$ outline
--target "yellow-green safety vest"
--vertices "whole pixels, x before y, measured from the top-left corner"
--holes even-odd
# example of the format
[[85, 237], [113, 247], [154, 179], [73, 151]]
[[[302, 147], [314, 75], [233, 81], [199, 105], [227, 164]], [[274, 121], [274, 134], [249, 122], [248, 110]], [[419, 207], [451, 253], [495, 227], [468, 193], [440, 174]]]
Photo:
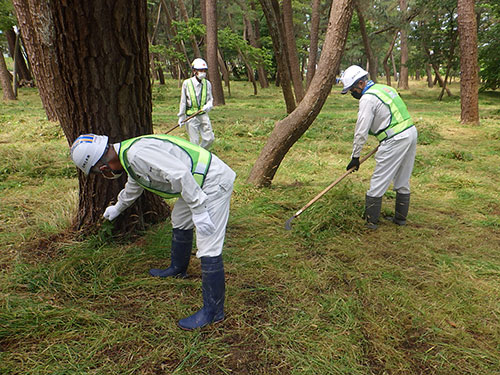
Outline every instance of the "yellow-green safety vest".
[[188, 154], [191, 160], [191, 172], [195, 180], [200, 187], [202, 187], [209, 169], [211, 163], [212, 155], [210, 152], [199, 146], [193, 144], [179, 137], [167, 135], [146, 135], [126, 140], [120, 143], [119, 159], [126, 172], [143, 188], [156, 194], [166, 199], [171, 198], [179, 197], [181, 193], [174, 193], [158, 190], [146, 185], [139, 176], [136, 175], [130, 166], [127, 156], [127, 152], [134, 143], [142, 139], [156, 139], [171, 143], [179, 147]]
[[207, 102], [207, 83], [206, 79], [202, 79], [201, 84], [202, 84], [201, 95], [201, 99], [199, 103], [197, 98], [194, 86], [192, 79], [187, 79], [187, 85], [191, 102], [191, 107], [187, 106], [186, 113], [189, 117], [190, 116], [202, 109]]
[[374, 136], [380, 141], [391, 138], [396, 135], [413, 126], [414, 124], [405, 104], [395, 89], [389, 86], [378, 84], [374, 84], [364, 93], [374, 95], [378, 98], [387, 106], [391, 113], [391, 120], [389, 126], [383, 130], [375, 134], [370, 131], [369, 133]]

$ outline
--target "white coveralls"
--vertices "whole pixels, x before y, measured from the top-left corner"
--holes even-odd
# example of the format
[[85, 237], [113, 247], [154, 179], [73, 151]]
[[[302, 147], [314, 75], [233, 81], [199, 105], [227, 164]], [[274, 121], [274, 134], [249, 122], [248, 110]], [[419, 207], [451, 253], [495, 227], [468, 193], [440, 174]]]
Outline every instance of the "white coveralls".
[[[214, 140], [214, 135], [208, 113], [213, 107], [213, 100], [211, 84], [207, 79], [207, 103], [201, 108], [205, 113], [196, 116], [185, 123], [186, 127], [191, 143], [198, 145], [206, 149], [211, 146]], [[182, 87], [181, 94], [178, 117], [179, 119], [179, 123], [186, 118], [186, 109], [192, 107], [192, 98], [190, 98], [188, 86], [188, 80], [184, 80]], [[190, 79], [193, 83], [198, 102], [200, 102], [202, 93], [202, 83], [195, 77], [191, 77]]]
[[[221, 256], [225, 235], [226, 227], [229, 215], [230, 201], [234, 181], [236, 176], [235, 172], [214, 154], [202, 188], [196, 182], [191, 173], [191, 160], [187, 153], [177, 145], [157, 139], [144, 138], [134, 143], [127, 152], [127, 156], [131, 169], [144, 181], [149, 181], [149, 186], [155, 189], [171, 193], [181, 193], [174, 206], [171, 216], [173, 228], [185, 230], [193, 228], [192, 214], [207, 211], [216, 228], [215, 232], [207, 237], [197, 232], [196, 240], [197, 248], [196, 258]], [[121, 212], [131, 205], [142, 193], [143, 189], [129, 174], [127, 183], [119, 194], [116, 206]], [[112, 145], [119, 154], [120, 143]]]
[[[376, 166], [372, 176], [369, 189], [366, 194], [371, 197], [382, 197], [387, 190], [391, 182], [394, 182], [393, 190], [403, 194], [410, 194], [410, 179], [415, 159], [417, 139], [418, 134], [415, 126], [411, 127], [389, 139], [384, 140], [380, 143], [379, 148], [375, 155]], [[375, 134], [388, 127], [391, 121], [391, 113], [387, 105], [374, 95], [370, 94], [365, 94], [360, 98], [358, 117], [355, 129], [352, 157], [359, 157], [363, 146], [366, 142], [370, 131]]]

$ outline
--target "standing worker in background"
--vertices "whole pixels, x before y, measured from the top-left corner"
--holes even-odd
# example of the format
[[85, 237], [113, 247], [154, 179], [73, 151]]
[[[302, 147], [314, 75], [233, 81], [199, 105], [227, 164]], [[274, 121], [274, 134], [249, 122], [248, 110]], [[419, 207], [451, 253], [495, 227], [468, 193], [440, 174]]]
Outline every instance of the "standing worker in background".
[[198, 145], [206, 149], [210, 147], [214, 140], [214, 135], [208, 113], [213, 107], [213, 101], [211, 84], [206, 78], [208, 67], [206, 62], [200, 58], [196, 58], [192, 63], [192, 67], [194, 76], [184, 81], [182, 87], [178, 117], [178, 123], [181, 127], [187, 116], [190, 116], [201, 110], [202, 112], [186, 122], [186, 127], [191, 143]]
[[178, 197], [171, 214], [172, 230], [171, 265], [165, 269], [150, 269], [150, 275], [157, 277], [185, 277], [191, 254], [193, 238], [193, 228], [196, 228], [197, 257], [201, 259], [203, 308], [193, 315], [179, 321], [179, 325], [182, 329], [191, 330], [224, 320], [225, 279], [222, 253], [233, 185], [236, 173], [212, 153], [181, 138], [165, 135], [145, 135], [113, 144], [108, 144], [108, 136], [87, 134], [77, 138], [71, 148], [71, 159], [86, 174], [95, 173], [109, 179], [117, 178], [125, 171], [128, 175], [128, 180], [124, 188], [119, 194], [116, 205], [108, 206], [103, 215], [105, 219], [112, 221], [134, 202], [146, 189], [165, 198]]
[[399, 225], [405, 225], [410, 203], [410, 186], [409, 182], [412, 172], [416, 153], [417, 131], [409, 114], [406, 105], [395, 89], [389, 86], [375, 83], [368, 79], [368, 72], [356, 65], [351, 65], [342, 75], [343, 89], [341, 93], [346, 94], [349, 90], [352, 96], [359, 100], [359, 109], [354, 138], [351, 160], [346, 169], [359, 169], [359, 157], [363, 146], [366, 142], [369, 134], [373, 135], [381, 142], [375, 156], [376, 166], [372, 176], [369, 189], [366, 194], [365, 216], [367, 221], [367, 228], [376, 229], [381, 210], [382, 198], [391, 183], [395, 182], [393, 188], [396, 192], [395, 214], [391, 221]]

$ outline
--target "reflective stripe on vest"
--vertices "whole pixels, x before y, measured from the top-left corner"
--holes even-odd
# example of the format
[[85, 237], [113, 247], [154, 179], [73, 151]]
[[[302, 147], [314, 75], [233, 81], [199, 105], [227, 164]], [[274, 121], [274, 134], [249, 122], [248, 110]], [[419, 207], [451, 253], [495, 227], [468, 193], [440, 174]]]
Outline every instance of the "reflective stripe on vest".
[[187, 79], [187, 85], [191, 102], [191, 107], [186, 108], [186, 115], [190, 116], [200, 110], [206, 104], [207, 100], [207, 84], [206, 79], [202, 79], [201, 84], [202, 84], [201, 95], [201, 100], [199, 104], [197, 98], [194, 86], [192, 79]]
[[191, 160], [191, 172], [195, 180], [200, 187], [202, 187], [211, 163], [212, 155], [210, 152], [199, 146], [193, 144], [179, 137], [167, 135], [146, 135], [126, 140], [120, 143], [119, 159], [126, 172], [143, 188], [156, 194], [164, 198], [172, 198], [180, 196], [180, 193], [172, 193], [159, 190], [152, 188], [141, 181], [141, 178], [136, 175], [130, 166], [127, 156], [127, 153], [131, 146], [137, 141], [143, 139], [155, 139], [171, 143], [179, 147], [188, 154]]
[[389, 86], [379, 84], [375, 84], [364, 93], [374, 95], [382, 101], [389, 109], [391, 113], [391, 120], [389, 126], [377, 134], [369, 133], [375, 135], [378, 140], [381, 141], [388, 139], [400, 133], [414, 125], [410, 115], [405, 104], [395, 89]]

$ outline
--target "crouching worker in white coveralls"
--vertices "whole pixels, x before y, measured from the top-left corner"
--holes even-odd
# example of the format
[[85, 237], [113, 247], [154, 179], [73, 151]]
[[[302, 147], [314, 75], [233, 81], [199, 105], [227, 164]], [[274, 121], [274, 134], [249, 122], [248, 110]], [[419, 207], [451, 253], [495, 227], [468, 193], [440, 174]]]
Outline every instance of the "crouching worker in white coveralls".
[[368, 79], [368, 72], [358, 66], [354, 65], [347, 68], [341, 79], [344, 87], [341, 93], [346, 94], [349, 90], [352, 96], [359, 100], [359, 111], [355, 130], [351, 160], [347, 167], [347, 171], [354, 166], [356, 171], [359, 167], [359, 157], [363, 146], [367, 140], [369, 134], [374, 135], [380, 142], [378, 150], [375, 155], [376, 166], [372, 176], [369, 189], [366, 194], [365, 216], [367, 221], [366, 226], [372, 229], [376, 229], [378, 224], [383, 196], [392, 182], [396, 193], [395, 214], [391, 221], [398, 225], [405, 225], [410, 203], [410, 179], [412, 172], [416, 153], [417, 131], [409, 114], [405, 104], [395, 89], [389, 86], [375, 83]]
[[186, 127], [191, 143], [195, 144], [207, 149], [211, 146], [214, 141], [214, 134], [208, 113], [213, 107], [213, 100], [211, 83], [206, 78], [208, 67], [206, 62], [202, 58], [197, 58], [192, 62], [193, 76], [183, 82], [179, 107], [178, 120], [179, 126], [182, 126], [187, 116], [191, 116], [198, 112], [198, 114], [186, 122]]
[[77, 138], [71, 148], [71, 159], [85, 174], [100, 173], [106, 178], [117, 178], [125, 171], [128, 175], [128, 180], [124, 188], [119, 194], [116, 204], [108, 207], [103, 214], [104, 218], [111, 221], [132, 204], [146, 189], [165, 198], [178, 197], [171, 214], [173, 228], [170, 266], [165, 269], [152, 269], [148, 272], [154, 277], [185, 277], [191, 255], [193, 238], [193, 228], [196, 227], [197, 258], [201, 258], [203, 307], [193, 315], [179, 321], [179, 325], [182, 329], [191, 330], [224, 320], [225, 279], [222, 252], [229, 212], [231, 196], [236, 173], [214, 154], [181, 138], [165, 135], [147, 135], [129, 139], [119, 143], [108, 144], [108, 137], [103, 135], [86, 134]]

